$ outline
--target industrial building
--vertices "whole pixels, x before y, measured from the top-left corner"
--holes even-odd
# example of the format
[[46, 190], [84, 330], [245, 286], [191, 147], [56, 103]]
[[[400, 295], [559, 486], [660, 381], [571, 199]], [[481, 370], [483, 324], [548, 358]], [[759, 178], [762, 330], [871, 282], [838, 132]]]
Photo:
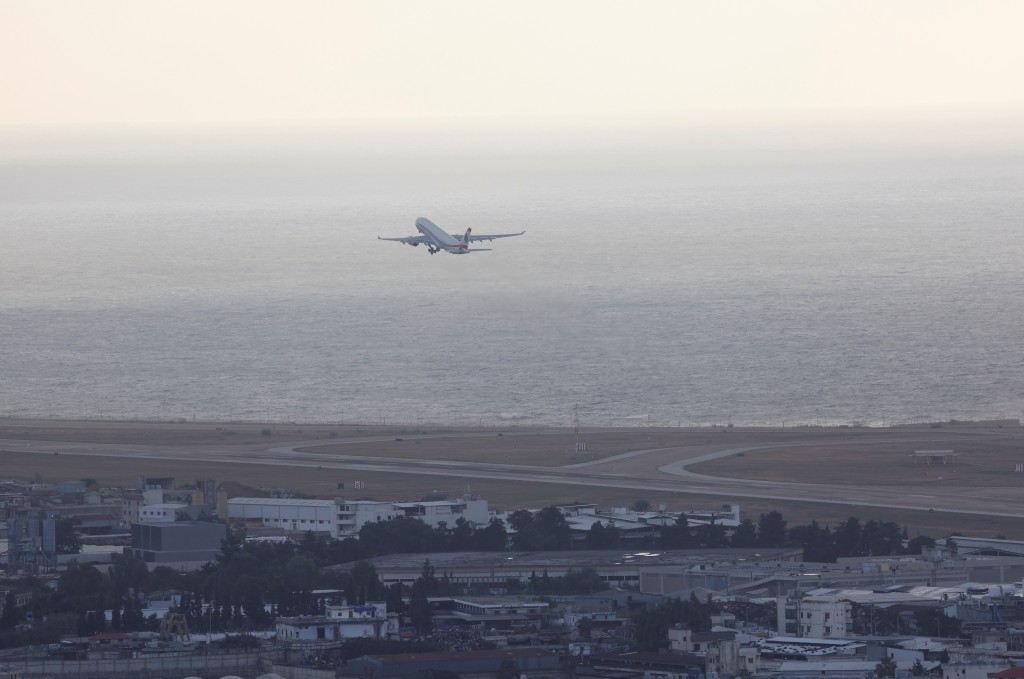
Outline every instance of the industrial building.
[[[421, 575], [424, 559], [428, 558], [438, 573], [443, 573], [451, 582], [461, 585], [483, 585], [501, 589], [509, 578], [527, 582], [533, 577], [558, 577], [587, 568], [594, 569], [609, 586], [638, 586], [650, 571], [666, 578], [720, 564], [755, 563], [766, 561], [796, 560], [802, 556], [802, 549], [763, 549], [673, 550], [654, 552], [621, 550], [584, 550], [537, 552], [460, 552], [429, 554], [393, 554], [369, 559], [376, 569], [381, 580], [387, 587], [398, 581], [410, 586]], [[354, 564], [344, 564], [337, 567], [346, 570]]]
[[165, 565], [184, 570], [195, 570], [212, 561], [221, 550], [222, 543], [227, 534], [227, 525], [219, 523], [190, 521], [181, 522], [147, 523], [132, 524], [131, 529], [131, 547], [124, 552], [151, 565]]
[[340, 499], [324, 500], [277, 498], [238, 497], [227, 500], [227, 518], [231, 520], [251, 522], [263, 527], [279, 529], [285, 531], [310, 531], [337, 539], [357, 536], [360, 529], [368, 523], [400, 517], [416, 518], [434, 527], [446, 526], [451, 527], [461, 518], [478, 527], [486, 526], [490, 518], [487, 501], [467, 494], [461, 499], [411, 502], [387, 502], [366, 500], [352, 501]]
[[397, 614], [388, 614], [386, 602], [368, 602], [362, 605], [327, 606], [323, 616], [301, 616], [280, 618], [276, 619], [276, 634], [279, 639], [290, 642], [311, 641], [336, 641], [355, 638], [390, 639], [399, 637], [399, 619]]

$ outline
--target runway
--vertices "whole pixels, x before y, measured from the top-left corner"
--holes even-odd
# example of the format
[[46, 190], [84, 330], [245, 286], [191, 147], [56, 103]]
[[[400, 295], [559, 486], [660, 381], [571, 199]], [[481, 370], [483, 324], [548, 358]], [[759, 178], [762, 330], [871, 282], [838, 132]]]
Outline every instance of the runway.
[[[929, 511], [1001, 517], [1024, 518], [1024, 488], [1012, 487], [982, 488], [968, 487], [949, 492], [944, 489], [916, 488], [904, 493], [890, 487], [831, 485], [716, 477], [694, 473], [687, 468], [705, 460], [743, 453], [748, 454], [781, 446], [842, 445], [851, 441], [838, 439], [816, 442], [773, 443], [721, 449], [694, 456], [695, 447], [659, 448], [617, 454], [584, 463], [556, 467], [316, 453], [314, 448], [349, 443], [381, 442], [395, 440], [390, 435], [326, 441], [322, 439], [263, 445], [201, 445], [182, 447], [10, 440], [0, 440], [0, 451], [48, 455], [117, 457], [326, 469], [353, 470], [490, 480], [605, 487], [703, 495], [737, 499], [754, 498], [850, 506]], [[410, 436], [406, 438], [481, 437], [487, 434], [446, 434]], [[645, 458], [662, 459], [675, 457], [675, 461], [665, 464], [650, 463]], [[998, 435], [1020, 440], [1021, 434]], [[916, 439], [903, 437], [897, 440], [909, 443]], [[620, 469], [627, 462], [630, 472]]]

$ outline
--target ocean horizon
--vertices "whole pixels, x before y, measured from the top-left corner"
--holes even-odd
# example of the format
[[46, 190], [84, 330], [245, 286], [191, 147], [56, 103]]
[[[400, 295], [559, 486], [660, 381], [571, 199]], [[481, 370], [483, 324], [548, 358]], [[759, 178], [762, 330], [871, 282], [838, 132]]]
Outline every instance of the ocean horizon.
[[[95, 143], [71, 153], [9, 153], [0, 158], [0, 343], [0, 416], [166, 420], [570, 425], [577, 404], [582, 425], [703, 425], [886, 424], [916, 420], [1018, 418], [1024, 407], [1024, 358], [1020, 346], [1024, 302], [1022, 157], [998, 150], [914, 153], [882, 148], [824, 153], [803, 149], [744, 152], [707, 147], [494, 150], [390, 147], [378, 153], [371, 142], [317, 145], [313, 134], [298, 152], [247, 144], [201, 152], [139, 152]], [[454, 234], [526, 231], [525, 236], [484, 244], [494, 251], [459, 257], [377, 240], [377, 236], [411, 236], [421, 215]]]

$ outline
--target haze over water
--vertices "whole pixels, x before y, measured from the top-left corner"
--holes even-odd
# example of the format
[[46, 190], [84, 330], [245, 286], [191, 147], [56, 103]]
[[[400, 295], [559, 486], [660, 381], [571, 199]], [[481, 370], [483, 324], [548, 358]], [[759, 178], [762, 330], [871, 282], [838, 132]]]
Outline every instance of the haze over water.
[[[51, 155], [7, 139], [0, 169], [0, 415], [234, 420], [568, 424], [577, 401], [583, 424], [706, 424], [885, 423], [916, 418], [1019, 417], [1024, 403], [1024, 358], [1019, 348], [1024, 307], [1022, 155], [1015, 151], [815, 150], [806, 146], [745, 149], [742, 144], [596, 145], [585, 151], [543, 144], [521, 149], [421, 143], [409, 135], [380, 148], [370, 140], [306, 131], [288, 142], [235, 136], [207, 150], [202, 135], [149, 147], [138, 139], [62, 141]], [[376, 240], [376, 236], [410, 236], [420, 215], [455, 233], [527, 231], [525, 237], [481, 244], [495, 251], [458, 257]]]

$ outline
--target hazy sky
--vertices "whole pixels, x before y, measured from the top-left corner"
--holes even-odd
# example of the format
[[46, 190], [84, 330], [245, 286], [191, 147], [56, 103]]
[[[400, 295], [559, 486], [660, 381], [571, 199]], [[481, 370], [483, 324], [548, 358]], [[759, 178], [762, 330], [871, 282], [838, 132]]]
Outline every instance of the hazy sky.
[[149, 2], [138, 0], [0, 0], [0, 124], [186, 123], [431, 118], [519, 119], [543, 122], [585, 119], [621, 122], [843, 118], [906, 119], [976, 116], [1011, 117], [1024, 111], [1024, 39], [1024, 2], [965, 0], [733, 2], [677, 1], [624, 2], [528, 0], [497, 2], [467, 0], [334, 2], [248, 0]]

